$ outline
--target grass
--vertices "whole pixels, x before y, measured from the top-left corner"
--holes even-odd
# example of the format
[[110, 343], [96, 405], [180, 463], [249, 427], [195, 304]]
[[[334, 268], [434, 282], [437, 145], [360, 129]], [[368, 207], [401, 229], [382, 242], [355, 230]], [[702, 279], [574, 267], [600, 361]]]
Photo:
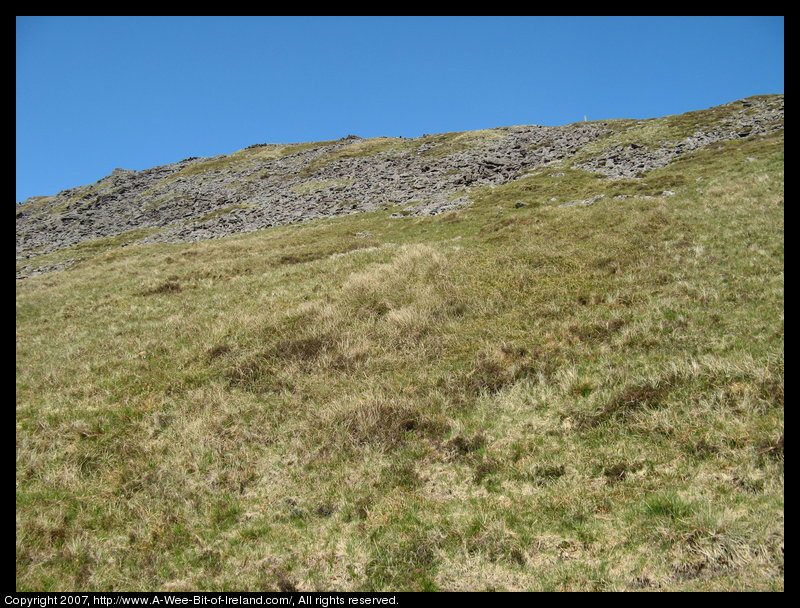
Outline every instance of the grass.
[[505, 137], [502, 129], [486, 129], [466, 132], [456, 132], [428, 135], [411, 139], [391, 137], [380, 137], [358, 140], [312, 161], [301, 173], [306, 176], [313, 176], [317, 171], [334, 163], [345, 159], [366, 157], [381, 154], [392, 156], [397, 155], [418, 154], [425, 158], [439, 158], [472, 148], [484, 142]]
[[[708, 591], [783, 590], [783, 133], [718, 145], [636, 180], [612, 182], [565, 167], [563, 176], [531, 175], [501, 187], [470, 192], [475, 204], [440, 216], [391, 218], [390, 210], [288, 226], [202, 243], [98, 248], [69, 270], [29, 278], [17, 283], [16, 580], [17, 590], [355, 590]], [[557, 207], [563, 200], [606, 194], [591, 206]]]
[[256, 167], [259, 161], [273, 160], [311, 150], [323, 146], [335, 143], [334, 141], [322, 142], [290, 144], [269, 144], [261, 146], [252, 146], [235, 152], [231, 154], [192, 164], [177, 172], [163, 183], [168, 183], [178, 178], [204, 174], [221, 170], [241, 170]]
[[[71, 246], [62, 248], [36, 257], [36, 264], [40, 266], [68, 261], [78, 263], [88, 259], [93, 259], [106, 252], [111, 258], [120, 255], [120, 246], [126, 246], [153, 234], [160, 232], [161, 228], [139, 228], [120, 233], [112, 236], [83, 241]], [[17, 268], [25, 265], [26, 259], [17, 260]]]

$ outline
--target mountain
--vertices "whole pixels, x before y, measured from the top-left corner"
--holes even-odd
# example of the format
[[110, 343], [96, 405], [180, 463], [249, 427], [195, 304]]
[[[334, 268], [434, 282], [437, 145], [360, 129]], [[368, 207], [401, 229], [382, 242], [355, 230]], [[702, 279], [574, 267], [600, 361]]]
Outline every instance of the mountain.
[[[522, 126], [433, 135], [410, 139], [384, 137], [368, 139], [352, 136], [336, 141], [295, 144], [256, 144], [232, 154], [190, 159], [141, 171], [118, 169], [94, 184], [69, 189], [52, 196], [32, 197], [16, 207], [18, 277], [66, 266], [77, 258], [65, 255], [71, 246], [113, 236], [116, 244], [196, 241], [303, 221], [395, 207], [398, 214], [431, 215], [470, 204], [473, 191], [507, 184], [538, 171], [578, 170], [613, 179], [636, 179], [687, 154], [720, 141], [753, 137], [783, 128], [783, 96], [759, 96], [698, 112], [650, 120], [620, 120], [577, 123], [560, 127]], [[42, 255], [61, 250], [66, 252], [55, 264]]]
[[784, 587], [784, 157], [783, 96], [760, 96], [697, 112], [648, 120], [603, 121], [555, 127], [515, 127], [405, 139], [348, 139], [322, 143], [254, 146], [228, 156], [194, 159], [141, 172], [117, 171], [97, 183], [17, 206], [15, 522], [16, 591], [782, 591]]

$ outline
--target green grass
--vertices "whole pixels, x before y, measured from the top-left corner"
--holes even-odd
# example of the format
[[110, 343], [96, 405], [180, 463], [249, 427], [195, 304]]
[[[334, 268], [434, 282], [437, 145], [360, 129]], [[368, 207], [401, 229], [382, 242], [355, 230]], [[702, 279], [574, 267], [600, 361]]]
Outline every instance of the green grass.
[[[439, 216], [390, 218], [391, 210], [283, 227], [202, 243], [95, 248], [70, 269], [17, 282], [16, 581], [17, 590], [438, 590], [699, 591], [783, 590], [783, 134], [720, 144], [637, 180], [613, 182], [565, 167], [563, 176], [531, 175], [497, 188], [471, 191], [475, 205]], [[557, 207], [562, 201], [606, 194], [592, 206]]]
[[[78, 263], [90, 259], [94, 260], [100, 254], [107, 253], [111, 257], [116, 257], [122, 255], [121, 246], [130, 244], [161, 231], [161, 228], [138, 228], [107, 237], [103, 237], [80, 242], [74, 245], [53, 251], [36, 257], [35, 263], [40, 266], [71, 261]], [[16, 261], [18, 268], [26, 265], [27, 260], [23, 258]]]
[[165, 183], [173, 181], [177, 178], [203, 174], [219, 170], [239, 170], [254, 167], [260, 161], [273, 160], [335, 143], [334, 141], [323, 142], [288, 144], [271, 144], [246, 148], [228, 155], [189, 165], [169, 178]]
[[358, 140], [313, 161], [303, 169], [302, 174], [306, 176], [312, 176], [321, 169], [331, 164], [345, 159], [366, 157], [380, 154], [395, 155], [419, 154], [423, 157], [439, 158], [469, 149], [486, 141], [505, 137], [503, 129], [488, 129], [464, 132], [456, 132], [428, 135], [418, 138], [411, 139], [390, 137], [380, 137]]

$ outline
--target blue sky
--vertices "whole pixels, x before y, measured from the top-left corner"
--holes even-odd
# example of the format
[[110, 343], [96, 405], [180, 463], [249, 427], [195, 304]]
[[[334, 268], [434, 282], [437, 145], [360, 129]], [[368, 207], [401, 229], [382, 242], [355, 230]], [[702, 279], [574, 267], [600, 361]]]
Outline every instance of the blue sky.
[[752, 95], [784, 92], [784, 18], [774, 17], [16, 17], [17, 201], [95, 182], [117, 167], [140, 170], [190, 157], [227, 154], [255, 143], [285, 143], [337, 139], [349, 135], [414, 137], [425, 134], [525, 124], [556, 125], [588, 120], [657, 117], [710, 107]]

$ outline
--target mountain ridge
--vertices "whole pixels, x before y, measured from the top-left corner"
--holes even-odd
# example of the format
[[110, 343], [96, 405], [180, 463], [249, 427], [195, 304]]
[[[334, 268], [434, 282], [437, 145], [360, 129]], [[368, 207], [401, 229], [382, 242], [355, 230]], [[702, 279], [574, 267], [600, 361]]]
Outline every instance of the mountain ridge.
[[65, 256], [55, 263], [42, 263], [35, 258], [99, 239], [115, 238], [114, 246], [160, 242], [191, 242], [323, 218], [397, 208], [393, 216], [433, 215], [471, 204], [477, 191], [510, 183], [536, 171], [572, 169], [613, 180], [633, 180], [686, 154], [721, 141], [762, 135], [783, 128], [784, 100], [783, 94], [750, 97], [705, 110], [646, 120], [613, 119], [554, 126], [527, 125], [429, 135], [409, 139], [386, 137], [365, 139], [352, 135], [333, 141], [290, 144], [255, 144], [226, 156], [194, 157], [140, 171], [117, 169], [94, 184], [71, 188], [49, 197], [32, 197], [16, 206], [17, 278], [68, 267], [75, 259]]

